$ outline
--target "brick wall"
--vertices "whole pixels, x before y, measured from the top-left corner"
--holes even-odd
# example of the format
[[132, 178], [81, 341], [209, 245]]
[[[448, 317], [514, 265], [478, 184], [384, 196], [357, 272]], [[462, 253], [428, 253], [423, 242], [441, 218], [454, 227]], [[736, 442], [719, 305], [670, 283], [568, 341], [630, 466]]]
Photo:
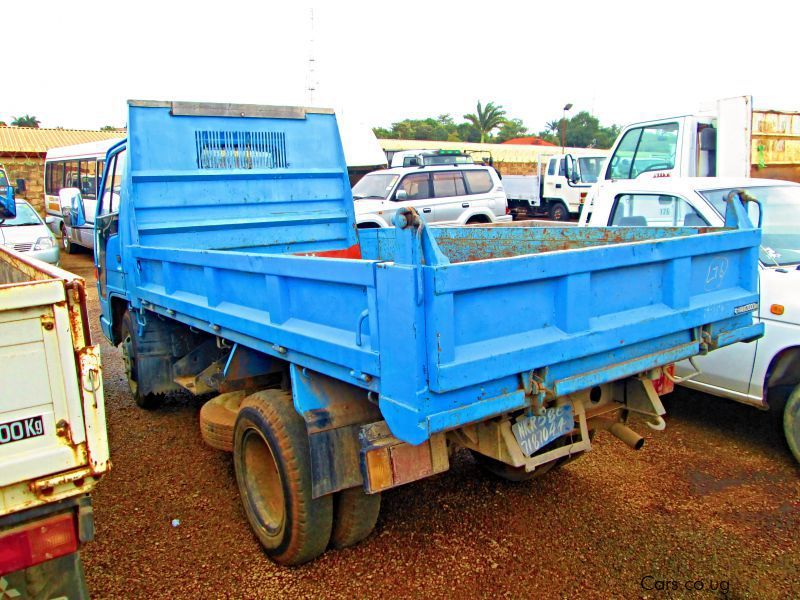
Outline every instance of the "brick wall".
[[17, 196], [26, 200], [43, 216], [45, 215], [44, 204], [44, 156], [32, 155], [25, 157], [0, 155], [0, 164], [4, 166], [11, 184], [16, 186], [16, 179], [24, 179], [26, 184], [26, 192], [17, 194]]

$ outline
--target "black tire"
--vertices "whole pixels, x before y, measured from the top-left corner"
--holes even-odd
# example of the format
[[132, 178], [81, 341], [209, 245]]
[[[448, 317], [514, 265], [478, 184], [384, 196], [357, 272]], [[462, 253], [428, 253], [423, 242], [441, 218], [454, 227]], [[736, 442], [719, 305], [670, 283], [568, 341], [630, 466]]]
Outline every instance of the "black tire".
[[219, 395], [206, 402], [202, 407], [199, 414], [199, 420], [201, 436], [205, 443], [213, 448], [228, 452], [233, 452], [234, 430], [236, 419], [240, 405], [245, 396], [243, 390]]
[[563, 202], [555, 202], [550, 205], [549, 214], [550, 218], [557, 221], [568, 221], [570, 217], [569, 211]]
[[800, 384], [793, 389], [786, 402], [783, 412], [783, 430], [786, 441], [795, 459], [800, 463]]
[[369, 536], [374, 529], [380, 512], [381, 494], [366, 494], [360, 486], [340, 491], [334, 495], [334, 521], [330, 544], [334, 548], [345, 548], [355, 545]]
[[66, 230], [66, 227], [62, 225], [61, 228], [61, 246], [63, 251], [68, 254], [74, 254], [78, 251], [76, 247], [70, 240]]
[[161, 404], [162, 396], [158, 394], [149, 393], [141, 394], [138, 377], [138, 356], [137, 339], [133, 322], [131, 317], [130, 312], [126, 311], [122, 319], [120, 328], [121, 334], [121, 340], [120, 347], [122, 351], [122, 356], [129, 387], [136, 403], [140, 408], [147, 409], [152, 409], [156, 408]]
[[234, 464], [239, 491], [249, 523], [267, 553], [275, 562], [285, 565], [298, 565], [314, 559], [324, 552], [330, 540], [333, 520], [333, 497], [329, 495], [314, 499], [312, 495], [312, 480], [308, 437], [303, 419], [295, 411], [290, 394], [279, 390], [264, 390], [249, 396], [243, 401], [236, 421], [234, 441]]

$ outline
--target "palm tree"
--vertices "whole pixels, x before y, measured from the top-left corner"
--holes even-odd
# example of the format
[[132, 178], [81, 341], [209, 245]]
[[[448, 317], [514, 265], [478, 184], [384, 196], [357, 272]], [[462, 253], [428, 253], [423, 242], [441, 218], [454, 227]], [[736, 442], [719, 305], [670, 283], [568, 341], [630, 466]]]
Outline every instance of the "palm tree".
[[555, 135], [559, 132], [560, 128], [560, 120], [550, 120], [545, 125], [545, 130], [551, 134]]
[[488, 102], [484, 108], [479, 100], [477, 106], [477, 114], [473, 113], [467, 114], [462, 117], [468, 121], [480, 132], [480, 140], [482, 144], [485, 140], [486, 136], [494, 129], [502, 125], [505, 121], [505, 112], [501, 106], [497, 106], [492, 102]]
[[11, 123], [12, 126], [38, 128], [40, 123], [40, 122], [35, 116], [31, 116], [27, 114], [21, 117], [14, 117], [14, 119]]

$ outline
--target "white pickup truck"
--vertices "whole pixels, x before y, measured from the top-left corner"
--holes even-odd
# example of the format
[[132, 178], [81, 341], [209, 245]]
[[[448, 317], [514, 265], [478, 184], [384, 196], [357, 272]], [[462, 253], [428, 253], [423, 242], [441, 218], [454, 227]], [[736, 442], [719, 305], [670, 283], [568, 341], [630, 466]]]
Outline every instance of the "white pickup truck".
[[[0, 598], [88, 598], [78, 549], [93, 536], [93, 518], [89, 493], [110, 467], [106, 430], [99, 346], [91, 346], [84, 279], [0, 245], [0, 431]], [[0, 221], [13, 215], [13, 197], [0, 199]]]
[[[718, 227], [724, 224], [727, 197], [734, 190], [743, 190], [761, 204], [762, 242], [759, 259], [760, 304], [757, 315], [766, 325], [764, 336], [755, 342], [731, 345], [695, 359], [696, 370], [686, 363], [678, 364], [677, 377], [691, 377], [681, 382], [685, 386], [762, 408], [783, 411], [782, 425], [787, 442], [796, 459], [800, 462], [800, 293], [800, 184], [780, 180], [737, 178], [670, 177], [658, 179], [641, 178], [632, 180], [606, 181], [596, 192], [581, 216], [579, 225], [599, 226]], [[758, 218], [759, 206], [753, 202], [749, 207], [754, 223]], [[707, 285], [713, 287], [715, 280], [710, 273]]]

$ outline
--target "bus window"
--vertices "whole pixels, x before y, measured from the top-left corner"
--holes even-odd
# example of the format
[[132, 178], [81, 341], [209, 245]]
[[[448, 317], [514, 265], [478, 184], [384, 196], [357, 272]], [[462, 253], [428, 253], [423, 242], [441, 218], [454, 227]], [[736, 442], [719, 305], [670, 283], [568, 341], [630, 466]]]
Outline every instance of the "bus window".
[[64, 187], [69, 188], [76, 188], [80, 189], [78, 162], [76, 159], [71, 161], [65, 161], [64, 166], [65, 171]]
[[64, 162], [53, 162], [47, 164], [46, 191], [47, 194], [57, 196], [61, 188], [64, 187]]
[[96, 168], [97, 164], [95, 159], [84, 159], [79, 162], [80, 182], [79, 188], [84, 198], [96, 198], [97, 180], [97, 173]]

